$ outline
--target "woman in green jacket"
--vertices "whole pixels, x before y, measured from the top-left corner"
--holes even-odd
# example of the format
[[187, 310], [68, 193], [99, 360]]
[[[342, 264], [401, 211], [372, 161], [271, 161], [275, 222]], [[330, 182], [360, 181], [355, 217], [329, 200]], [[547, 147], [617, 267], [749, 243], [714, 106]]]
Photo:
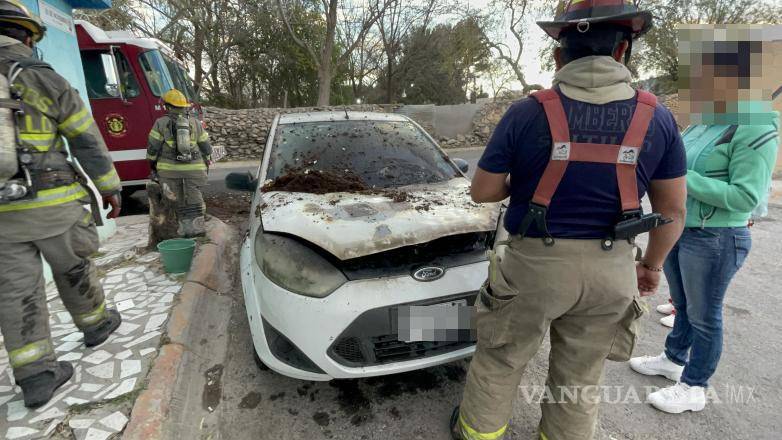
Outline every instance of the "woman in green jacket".
[[[763, 101], [741, 101], [748, 95], [752, 69], [758, 77], [757, 57], [751, 57], [758, 46], [746, 41], [734, 45], [714, 43], [709, 47], [713, 52], [697, 53], [701, 65], [690, 80], [691, 111], [701, 120], [684, 130], [683, 138], [687, 154], [688, 213], [684, 232], [667, 259], [664, 268], [676, 314], [673, 329], [667, 337], [664, 352], [657, 356], [645, 356], [631, 359], [630, 366], [639, 373], [664, 376], [678, 383], [649, 395], [647, 400], [658, 409], [672, 413], [703, 410], [706, 402], [705, 392], [709, 379], [717, 368], [722, 348], [722, 311], [725, 294], [733, 277], [742, 266], [751, 248], [751, 237], [748, 225], [752, 211], [761, 203], [769, 188], [779, 146], [779, 113], [772, 111], [770, 95]], [[696, 98], [708, 97], [711, 102], [697, 102]]]

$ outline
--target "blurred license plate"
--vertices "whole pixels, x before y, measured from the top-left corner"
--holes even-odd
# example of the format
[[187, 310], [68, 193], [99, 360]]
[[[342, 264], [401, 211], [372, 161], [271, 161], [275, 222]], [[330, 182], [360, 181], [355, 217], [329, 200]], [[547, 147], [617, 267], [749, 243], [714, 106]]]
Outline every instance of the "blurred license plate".
[[473, 313], [473, 308], [468, 306], [467, 299], [459, 299], [426, 306], [399, 306], [397, 317], [398, 340], [406, 342], [449, 342], [469, 340], [472, 336], [471, 321]]

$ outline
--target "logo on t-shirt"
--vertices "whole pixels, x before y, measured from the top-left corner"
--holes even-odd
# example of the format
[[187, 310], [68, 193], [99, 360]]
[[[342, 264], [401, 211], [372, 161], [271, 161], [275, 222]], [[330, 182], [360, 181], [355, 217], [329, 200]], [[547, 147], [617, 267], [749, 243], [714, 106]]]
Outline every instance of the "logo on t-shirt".
[[565, 161], [569, 160], [571, 144], [568, 142], [555, 142], [553, 146], [552, 151], [551, 160]]
[[637, 163], [639, 154], [641, 148], [633, 147], [622, 146], [619, 151], [617, 162], [621, 164], [625, 164], [634, 165]]

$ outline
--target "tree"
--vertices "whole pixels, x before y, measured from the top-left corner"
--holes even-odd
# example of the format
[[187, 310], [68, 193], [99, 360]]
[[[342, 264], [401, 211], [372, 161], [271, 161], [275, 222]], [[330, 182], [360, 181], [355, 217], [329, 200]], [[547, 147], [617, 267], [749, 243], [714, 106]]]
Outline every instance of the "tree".
[[489, 48], [485, 45], [476, 29], [477, 24], [471, 19], [464, 19], [454, 25], [440, 24], [431, 29], [423, 28], [414, 29], [403, 45], [402, 63], [406, 66], [402, 79], [405, 103], [415, 104], [430, 103], [443, 105], [462, 103], [466, 101], [467, 89], [471, 80], [488, 69], [491, 55]]
[[385, 68], [383, 73], [384, 85], [386, 96], [385, 103], [394, 103], [399, 93], [399, 87], [396, 80], [404, 67], [399, 65], [403, 42], [414, 28], [428, 28], [434, 15], [440, 12], [441, 0], [426, 0], [414, 1], [392, 0], [384, 13], [377, 23], [377, 27], [385, 57]]
[[131, 0], [112, 0], [112, 8], [98, 10], [94, 9], [84, 10], [74, 10], [74, 19], [85, 20], [105, 30], [122, 30], [131, 29], [137, 17], [132, 6]]
[[[292, 40], [306, 52], [311, 62], [317, 67], [318, 75], [318, 96], [317, 105], [325, 106], [330, 104], [332, 80], [336, 70], [344, 66], [355, 49], [362, 41], [371, 28], [384, 12], [390, 0], [353, 1], [349, 0], [325, 0], [317, 1], [287, 0], [284, 6], [282, 0], [276, 0], [279, 13]], [[324, 31], [316, 45], [301, 38], [302, 27], [300, 23], [292, 23], [290, 10], [296, 8], [304, 8], [324, 17], [325, 23]], [[339, 20], [340, 13], [344, 22], [357, 24], [359, 29], [352, 41], [347, 41], [340, 54], [335, 55]]]
[[[529, 85], [523, 72], [525, 47], [528, 39], [528, 27], [533, 18], [552, 9], [553, 0], [492, 0], [486, 10], [473, 13], [475, 20], [480, 24], [477, 28], [486, 45], [490, 47], [496, 57], [506, 63], [512, 70], [516, 79], [526, 91], [537, 85]], [[511, 44], [505, 43], [509, 38], [513, 39]]]
[[714, 23], [782, 23], [782, 4], [769, 1], [744, 0], [650, 0], [641, 6], [652, 11], [655, 17], [655, 26], [642, 38], [639, 55], [636, 59], [642, 69], [667, 76], [674, 85], [678, 78], [678, 38], [676, 30], [677, 24]]

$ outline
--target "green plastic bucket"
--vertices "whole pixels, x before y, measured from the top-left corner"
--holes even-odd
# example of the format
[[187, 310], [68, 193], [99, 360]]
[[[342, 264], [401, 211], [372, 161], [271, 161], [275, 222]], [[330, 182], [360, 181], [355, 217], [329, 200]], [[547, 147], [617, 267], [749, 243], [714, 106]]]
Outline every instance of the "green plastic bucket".
[[165, 271], [169, 273], [182, 273], [186, 272], [190, 269], [195, 247], [195, 241], [191, 239], [169, 239], [161, 242], [156, 246], [160, 253]]

